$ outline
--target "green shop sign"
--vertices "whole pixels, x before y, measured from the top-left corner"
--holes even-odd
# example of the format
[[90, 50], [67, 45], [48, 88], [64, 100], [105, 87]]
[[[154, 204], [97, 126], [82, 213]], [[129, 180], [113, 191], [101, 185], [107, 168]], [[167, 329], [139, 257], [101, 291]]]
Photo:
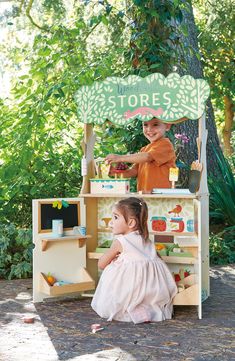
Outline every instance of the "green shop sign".
[[176, 73], [172, 73], [165, 78], [161, 73], [155, 73], [143, 78], [133, 75], [131, 75], [126, 78], [111, 77], [101, 82], [96, 82], [90, 86], [82, 86], [77, 92], [75, 97], [78, 107], [78, 114], [79, 120], [85, 123], [90, 123], [101, 124], [107, 119], [117, 125], [123, 126], [128, 124], [137, 118], [143, 121], [147, 121], [155, 117], [167, 123], [173, 123], [187, 119], [197, 119], [201, 117], [205, 110], [205, 105], [209, 95], [209, 86], [205, 80], [201, 79], [195, 79], [188, 75], [181, 77]]

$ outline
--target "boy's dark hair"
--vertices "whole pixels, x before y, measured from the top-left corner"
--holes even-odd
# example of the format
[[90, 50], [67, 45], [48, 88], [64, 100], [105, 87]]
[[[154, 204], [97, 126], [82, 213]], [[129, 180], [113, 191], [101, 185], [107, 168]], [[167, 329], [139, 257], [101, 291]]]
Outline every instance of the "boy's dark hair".
[[134, 197], [130, 197], [120, 200], [117, 204], [116, 202], [115, 206], [120, 212], [123, 216], [126, 222], [128, 222], [128, 218], [132, 217], [135, 219], [136, 223], [136, 227], [142, 237], [143, 237], [144, 241], [148, 241], [149, 239], [149, 234], [147, 221], [148, 219], [148, 208], [146, 203], [143, 199]]

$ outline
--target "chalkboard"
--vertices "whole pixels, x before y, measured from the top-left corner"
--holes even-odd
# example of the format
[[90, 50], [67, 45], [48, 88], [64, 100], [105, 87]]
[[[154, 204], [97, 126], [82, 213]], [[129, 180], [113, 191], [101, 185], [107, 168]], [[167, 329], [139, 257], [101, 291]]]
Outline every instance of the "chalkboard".
[[54, 208], [52, 207], [52, 203], [46, 203], [40, 202], [39, 205], [39, 232], [43, 232], [50, 231], [52, 228], [52, 220], [55, 219], [63, 219], [63, 226], [64, 230], [72, 229], [74, 226], [78, 226], [80, 222], [80, 203], [78, 202], [74, 203], [67, 202], [69, 203], [69, 207], [65, 208], [65, 207], [60, 208], [62, 209]]

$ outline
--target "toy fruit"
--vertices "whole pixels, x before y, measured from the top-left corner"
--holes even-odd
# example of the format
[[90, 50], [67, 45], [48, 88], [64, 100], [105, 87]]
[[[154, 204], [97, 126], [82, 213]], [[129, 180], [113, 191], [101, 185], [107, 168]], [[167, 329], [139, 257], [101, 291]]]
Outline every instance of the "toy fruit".
[[117, 171], [124, 171], [128, 168], [127, 164], [123, 163], [124, 162], [120, 162], [116, 164], [115, 169]]
[[181, 279], [179, 274], [174, 274], [175, 282], [179, 282]]
[[173, 273], [175, 281], [175, 282], [179, 282], [179, 281], [184, 279], [186, 277], [190, 275], [190, 271], [188, 270], [181, 269], [180, 268], [179, 273], [175, 274], [177, 273]]
[[56, 279], [57, 278], [53, 277], [49, 272], [46, 277], [48, 282], [52, 287], [56, 281]]

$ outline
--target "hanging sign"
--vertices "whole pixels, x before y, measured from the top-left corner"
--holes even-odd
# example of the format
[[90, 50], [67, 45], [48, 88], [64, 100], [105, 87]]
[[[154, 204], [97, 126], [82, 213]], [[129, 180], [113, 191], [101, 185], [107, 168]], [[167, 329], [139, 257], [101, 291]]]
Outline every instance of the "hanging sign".
[[147, 121], [155, 117], [167, 123], [175, 123], [187, 119], [199, 119], [205, 110], [205, 105], [209, 95], [209, 86], [205, 80], [201, 79], [195, 79], [188, 75], [180, 77], [177, 73], [172, 73], [165, 78], [161, 73], [153, 73], [144, 78], [135, 75], [131, 75], [126, 78], [111, 77], [101, 82], [96, 82], [90, 86], [82, 86], [77, 92], [75, 97], [78, 107], [78, 117], [82, 122], [100, 124], [109, 119], [113, 123], [121, 126], [129, 124], [137, 118], [143, 121]]

